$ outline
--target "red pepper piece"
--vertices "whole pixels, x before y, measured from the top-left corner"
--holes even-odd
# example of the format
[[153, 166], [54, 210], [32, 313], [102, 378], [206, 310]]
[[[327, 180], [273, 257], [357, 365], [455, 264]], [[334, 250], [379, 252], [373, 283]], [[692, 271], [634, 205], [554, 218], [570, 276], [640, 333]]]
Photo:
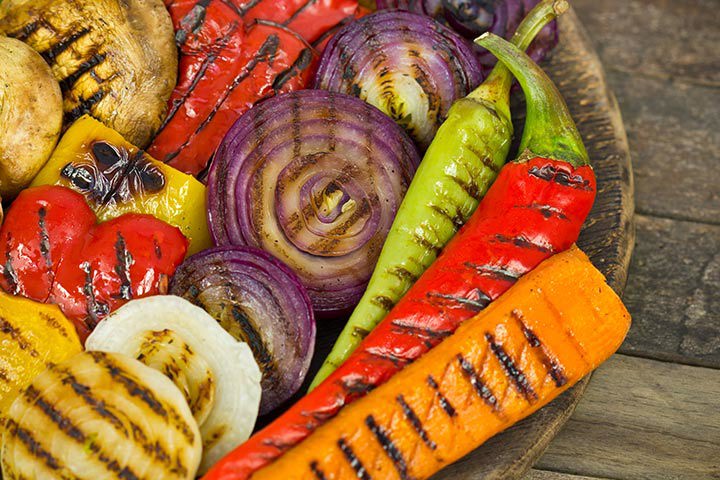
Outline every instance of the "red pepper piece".
[[5, 291], [43, 302], [56, 303], [74, 323], [83, 340], [102, 317], [133, 298], [166, 293], [169, 278], [183, 260], [189, 243], [179, 229], [148, 215], [127, 214], [107, 222], [96, 224], [96, 218], [83, 196], [67, 188], [58, 186], [42, 186], [24, 190], [14, 201], [0, 230], [0, 258], [4, 258], [3, 273], [0, 283]]
[[[205, 480], [245, 479], [311, 434], [314, 430], [338, 413], [340, 409], [385, 382], [405, 366], [421, 356], [455, 331], [460, 324], [475, 315], [503, 293], [520, 277], [554, 254], [566, 250], [577, 240], [581, 227], [592, 207], [596, 191], [596, 180], [575, 125], [560, 94], [541, 70], [523, 53], [513, 47], [519, 67], [506, 62], [520, 82], [527, 96], [528, 113], [521, 146], [522, 157], [503, 168], [470, 220], [457, 234], [438, 258], [345, 362], [322, 383], [277, 419], [236, 449], [206, 474]], [[549, 366], [553, 380], [560, 386], [566, 381], [562, 372]], [[527, 331], [530, 342], [534, 333]]]

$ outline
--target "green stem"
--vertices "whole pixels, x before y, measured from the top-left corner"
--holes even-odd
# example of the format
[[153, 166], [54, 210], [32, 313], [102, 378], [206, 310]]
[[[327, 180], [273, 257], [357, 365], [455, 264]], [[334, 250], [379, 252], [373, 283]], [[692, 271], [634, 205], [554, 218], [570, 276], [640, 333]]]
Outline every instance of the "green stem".
[[525, 93], [527, 101], [527, 115], [523, 135], [520, 146], [520, 151], [529, 150], [532, 154], [554, 159], [566, 161], [574, 166], [589, 165], [589, 158], [577, 128], [561, 95], [557, 88], [540, 67], [535, 64], [526, 54], [510, 43], [491, 33], [485, 33], [475, 41], [493, 53], [506, 65], [519, 81]]
[[[536, 5], [527, 15], [517, 29], [511, 40], [513, 44], [523, 51], [527, 49], [539, 32], [550, 22], [566, 11], [568, 7], [567, 0], [543, 0]], [[467, 96], [467, 98], [486, 101], [492, 103], [499, 112], [510, 119], [509, 103], [510, 91], [513, 78], [510, 71], [504, 63], [498, 62], [483, 83]]]

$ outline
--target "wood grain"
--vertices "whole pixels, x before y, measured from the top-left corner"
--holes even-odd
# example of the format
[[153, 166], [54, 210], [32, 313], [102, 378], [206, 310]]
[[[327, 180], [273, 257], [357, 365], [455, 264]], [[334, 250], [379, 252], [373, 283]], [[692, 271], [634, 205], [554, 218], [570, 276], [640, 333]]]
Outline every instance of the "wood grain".
[[637, 227], [636, 253], [631, 264], [632, 279], [625, 292], [624, 300], [633, 317], [633, 325], [620, 352], [677, 362], [720, 368], [720, 268], [720, 226], [653, 218], [639, 215], [636, 219]]
[[[634, 240], [632, 182], [632, 171], [625, 132], [615, 98], [607, 88], [601, 64], [574, 12], [570, 11], [560, 19], [561, 42], [550, 61], [543, 65], [560, 89], [578, 125], [593, 163], [598, 179], [598, 196], [579, 243], [606, 276], [610, 285], [620, 293], [624, 288]], [[436, 479], [468, 480], [482, 478], [486, 480], [507, 480], [521, 478], [543, 451], [573, 411], [587, 384], [586, 379], [532, 416], [490, 440], [460, 461], [436, 475]]]
[[523, 480], [610, 480], [606, 478], [595, 477], [579, 476], [568, 474], [542, 470], [532, 469], [523, 478]]
[[580, 475], [637, 480], [643, 479], [662, 480], [678, 479], [689, 480], [720, 480], [720, 370], [681, 365], [620, 355], [615, 355], [595, 372], [592, 381], [574, 414], [537, 464], [537, 468], [557, 470]]

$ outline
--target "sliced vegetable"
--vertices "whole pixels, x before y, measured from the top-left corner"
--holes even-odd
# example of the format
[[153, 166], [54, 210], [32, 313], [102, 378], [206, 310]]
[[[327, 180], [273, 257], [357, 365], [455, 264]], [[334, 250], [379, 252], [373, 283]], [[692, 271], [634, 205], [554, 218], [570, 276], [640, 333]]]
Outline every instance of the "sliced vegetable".
[[203, 457], [199, 473], [205, 472], [209, 467], [250, 436], [257, 416], [261, 393], [260, 381], [261, 373], [247, 344], [236, 340], [202, 309], [181, 298], [173, 296], [155, 296], [129, 302], [100, 322], [86, 342], [86, 349], [91, 350], [120, 353], [139, 360], [170, 378], [183, 394], [200, 429], [203, 447]]
[[131, 299], [167, 292], [169, 279], [186, 254], [188, 242], [179, 230], [151, 216], [135, 214], [127, 214], [107, 222], [96, 224], [96, 218], [83, 196], [67, 188], [58, 186], [42, 186], [23, 190], [8, 211], [0, 232], [0, 257], [4, 262], [1, 268], [0, 286], [7, 292], [39, 301], [58, 304], [66, 315], [73, 320], [80, 336], [84, 339], [102, 317]]
[[161, 0], [42, 0], [32, 2], [32, 6], [25, 0], [4, 0], [0, 5], [0, 33], [23, 41], [39, 52], [49, 64], [62, 89], [64, 96], [65, 122], [70, 123], [85, 114], [90, 114], [118, 132], [135, 145], [146, 147], [164, 118], [167, 102], [175, 85], [178, 65], [171, 20]]
[[310, 301], [297, 276], [286, 266], [266, 252], [250, 247], [237, 247], [227, 246], [214, 248], [191, 257], [179, 267], [171, 285], [171, 293], [182, 297], [203, 308], [228, 332], [236, 339], [245, 342], [250, 346], [262, 372], [262, 400], [260, 410], [261, 414], [268, 413], [285, 401], [297, 391], [305, 378], [314, 349], [316, 328]]
[[82, 346], [72, 324], [62, 313], [57, 306], [39, 304], [29, 300], [0, 292], [0, 367], [0, 425], [2, 425], [6, 412], [17, 395], [23, 389], [50, 364], [58, 363], [82, 351]]
[[11, 128], [5, 128], [0, 136], [0, 195], [7, 198], [15, 196], [21, 189], [26, 187], [48, 159], [59, 138], [63, 118], [62, 95], [59, 86], [50, 69], [41, 56], [31, 48], [19, 41], [11, 38], [0, 36], [0, 121], [0, 125], [11, 126]]
[[[428, 150], [401, 206], [386, 240], [367, 289], [313, 383], [313, 388], [343, 362], [362, 340], [393, 307], [437, 257], [447, 243], [471, 216], [506, 160], [512, 139], [509, 100], [512, 77], [506, 66], [497, 65], [484, 83], [467, 97], [455, 103]], [[525, 48], [546, 24], [567, 8], [566, 1], [544, 0], [526, 19], [512, 41]], [[568, 245], [576, 239], [572, 232]], [[523, 197], [533, 202], [534, 197], [528, 195]]]
[[121, 135], [89, 116], [83, 116], [67, 130], [48, 163], [33, 180], [33, 186], [54, 184], [67, 187], [83, 194], [100, 221], [107, 221], [127, 213], [137, 213], [150, 214], [181, 229], [183, 233], [190, 241], [189, 254], [211, 247], [211, 241], [206, 219], [205, 186], [191, 176], [182, 173], [156, 160], [124, 139]]
[[356, 96], [380, 109], [403, 127], [423, 151], [428, 147], [440, 125], [444, 121], [453, 102], [469, 93], [483, 78], [480, 66], [474, 54], [471, 44], [452, 31], [426, 16], [403, 11], [380, 11], [348, 24], [335, 35], [326, 48], [316, 75], [315, 87]]
[[[231, 454], [233, 469], [250, 472], [270, 462], [338, 413], [340, 409], [387, 381], [396, 373], [423, 355], [452, 333], [465, 321], [477, 314], [506, 291], [523, 275], [529, 272], [547, 258], [572, 246], [593, 204], [596, 184], [592, 168], [579, 158], [585, 150], [560, 94], [534, 63], [526, 55], [520, 85], [528, 85], [528, 113], [522, 145], [543, 153], [544, 157], [521, 159], [505, 166], [470, 220], [446, 247], [441, 255], [347, 360], [315, 389]], [[529, 84], [525, 73], [529, 68], [538, 73]], [[542, 143], [563, 146], [552, 150], [545, 149]], [[553, 160], [550, 156], [567, 157], [571, 161]]]
[[[346, 408], [332, 421], [268, 467], [253, 474], [252, 480], [318, 478], [403, 478], [424, 479], [470, 452], [491, 437], [544, 406], [600, 365], [620, 346], [630, 325], [630, 317], [622, 302], [583, 253], [575, 248], [546, 261], [520, 281], [485, 311], [470, 320], [437, 347], [365, 398]], [[216, 467], [205, 479], [247, 478], [232, 471], [232, 463], [226, 462]]]
[[411, 141], [395, 123], [375, 108], [353, 97], [320, 90], [305, 90], [275, 97], [262, 102], [245, 115], [233, 126], [217, 153], [208, 178], [209, 222], [211, 232], [217, 244], [249, 245], [263, 248], [290, 266], [298, 275], [307, 289], [316, 313], [321, 316], [335, 315], [352, 307], [362, 294], [390, 225], [419, 160]]
[[166, 480], [193, 479], [201, 458], [201, 443], [198, 428], [181, 393], [167, 377], [134, 359], [122, 355], [99, 352], [85, 352], [50, 367], [38, 376], [33, 381], [12, 404], [7, 417], [2, 437], [2, 475], [5, 480], [36, 479], [59, 480], [74, 479], [89, 480], [153, 478]]

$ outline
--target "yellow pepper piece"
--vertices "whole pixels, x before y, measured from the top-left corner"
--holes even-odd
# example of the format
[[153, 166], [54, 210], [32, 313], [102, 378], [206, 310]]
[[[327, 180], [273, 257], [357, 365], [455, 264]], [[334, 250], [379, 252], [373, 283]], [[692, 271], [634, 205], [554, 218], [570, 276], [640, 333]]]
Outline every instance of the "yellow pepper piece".
[[52, 184], [68, 187], [84, 195], [101, 222], [129, 213], [149, 214], [181, 229], [190, 242], [188, 255], [192, 254], [212, 246], [206, 218], [205, 186], [194, 178], [156, 160], [124, 139], [120, 134], [86, 114], [71, 125], [60, 141], [51, 158], [32, 182], [32, 186]]
[[30, 384], [36, 376], [46, 369], [49, 364], [61, 362], [81, 352], [82, 348], [81, 343], [72, 323], [62, 313], [58, 306], [42, 304], [23, 298], [0, 292], [0, 426], [9, 407], [19, 392]]

